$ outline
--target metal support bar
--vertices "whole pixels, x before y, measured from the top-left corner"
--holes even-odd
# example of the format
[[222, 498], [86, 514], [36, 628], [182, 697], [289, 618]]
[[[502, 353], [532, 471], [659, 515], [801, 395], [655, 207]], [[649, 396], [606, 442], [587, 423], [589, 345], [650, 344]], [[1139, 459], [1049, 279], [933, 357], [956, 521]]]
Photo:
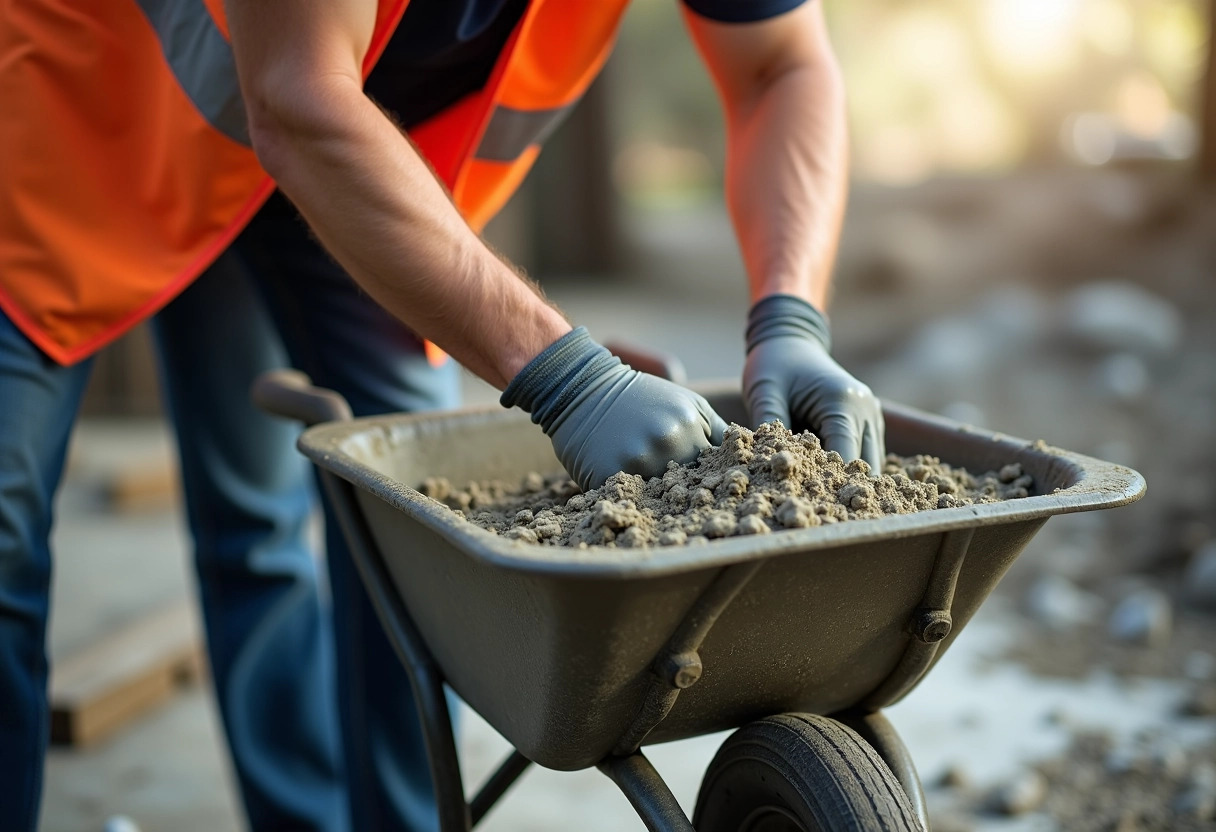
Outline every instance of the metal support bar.
[[393, 583], [364, 518], [358, 509], [352, 484], [327, 471], [321, 471], [321, 478], [350, 549], [351, 555], [382, 626], [409, 676], [415, 697], [429, 761], [440, 832], [470, 832], [472, 825], [470, 809], [464, 797], [463, 784], [441, 672], [398, 595], [389, 589]]
[[613, 749], [613, 755], [624, 757], [636, 751], [650, 732], [669, 714], [681, 691], [695, 684], [701, 676], [702, 666], [698, 651], [709, 632], [720, 616], [761, 567], [764, 561], [757, 560], [726, 567], [718, 574], [693, 605], [651, 665], [652, 678], [639, 713]]
[[512, 752], [482, 786], [470, 804], [472, 825], [476, 826], [503, 795], [518, 779], [532, 762], [517, 750]]
[[907, 795], [924, 832], [931, 832], [924, 790], [910, 754], [895, 729], [881, 712], [863, 713], [857, 712], [833, 715], [836, 719], [856, 731], [880, 756], [888, 766]]
[[943, 536], [929, 581], [920, 605], [907, 625], [911, 638], [895, 670], [872, 692], [862, 700], [861, 707], [868, 711], [875, 711], [898, 700], [912, 689], [932, 664], [941, 641], [949, 635], [952, 625], [950, 612], [958, 578], [975, 530], [968, 528], [946, 532]]
[[664, 781], [647, 758], [639, 751], [626, 756], [609, 757], [597, 764], [597, 768], [616, 783], [640, 816], [649, 832], [695, 832], [694, 827]]

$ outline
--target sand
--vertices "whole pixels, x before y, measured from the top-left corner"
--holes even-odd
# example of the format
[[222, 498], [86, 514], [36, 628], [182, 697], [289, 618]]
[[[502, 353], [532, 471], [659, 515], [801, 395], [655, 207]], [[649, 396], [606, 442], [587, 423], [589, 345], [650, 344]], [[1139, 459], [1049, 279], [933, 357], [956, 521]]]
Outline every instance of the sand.
[[881, 476], [872, 477], [864, 460], [844, 461], [837, 452], [825, 452], [811, 432], [795, 435], [778, 423], [769, 423], [754, 431], [731, 424], [720, 447], [706, 449], [696, 461], [685, 465], [671, 463], [663, 476], [644, 481], [640, 476], [620, 473], [609, 478], [603, 487], [584, 493], [566, 476], [543, 477], [533, 472], [515, 486], [499, 482], [471, 483], [458, 489], [444, 479], [427, 479], [419, 489], [488, 531], [522, 542], [558, 546], [652, 547], [702, 543], [715, 538], [759, 534], [1024, 497], [1030, 493], [1034, 483], [1017, 462], [977, 476], [925, 455], [904, 458], [888, 454]]

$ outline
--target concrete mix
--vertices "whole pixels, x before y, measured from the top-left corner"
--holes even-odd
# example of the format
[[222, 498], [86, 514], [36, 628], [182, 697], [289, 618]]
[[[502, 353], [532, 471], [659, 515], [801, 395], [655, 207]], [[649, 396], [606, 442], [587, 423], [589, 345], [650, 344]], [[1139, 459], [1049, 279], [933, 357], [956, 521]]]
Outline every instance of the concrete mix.
[[977, 476], [928, 456], [900, 457], [888, 454], [882, 474], [874, 478], [864, 460], [845, 462], [837, 452], [824, 450], [810, 431], [795, 435], [779, 423], [769, 423], [754, 431], [731, 424], [720, 447], [706, 449], [696, 461], [682, 466], [672, 462], [663, 476], [644, 481], [640, 476], [621, 473], [609, 478], [603, 487], [582, 494], [570, 479], [529, 474], [517, 488], [500, 482], [481, 482], [456, 489], [445, 479], [428, 479], [419, 489], [487, 530], [522, 542], [561, 546], [648, 547], [703, 543], [712, 538], [759, 534], [1028, 496], [1034, 481], [1015, 463]]

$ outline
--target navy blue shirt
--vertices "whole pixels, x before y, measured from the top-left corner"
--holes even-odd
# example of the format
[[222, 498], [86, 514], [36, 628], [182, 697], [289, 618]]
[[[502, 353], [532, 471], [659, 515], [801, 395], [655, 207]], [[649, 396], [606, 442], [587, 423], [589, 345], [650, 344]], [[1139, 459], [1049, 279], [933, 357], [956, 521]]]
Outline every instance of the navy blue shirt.
[[[389, 110], [403, 127], [409, 128], [419, 124], [470, 93], [482, 88], [490, 76], [497, 58], [526, 9], [528, 0], [412, 0], [364, 87], [372, 98]], [[726, 22], [751, 22], [772, 17], [797, 7], [805, 0], [682, 0], [692, 11], [711, 19]]]

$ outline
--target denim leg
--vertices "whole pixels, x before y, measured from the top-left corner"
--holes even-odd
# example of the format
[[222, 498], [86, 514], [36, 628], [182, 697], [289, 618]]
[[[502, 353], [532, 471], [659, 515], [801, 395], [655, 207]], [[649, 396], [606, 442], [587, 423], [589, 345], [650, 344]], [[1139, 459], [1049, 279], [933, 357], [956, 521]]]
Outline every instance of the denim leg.
[[249, 385], [260, 371], [285, 365], [284, 351], [239, 255], [230, 249], [195, 283], [157, 315], [154, 322], [168, 407], [177, 433], [189, 525], [192, 534], [214, 686], [244, 805], [253, 830], [290, 829], [341, 832], [347, 828], [333, 681], [334, 666], [331, 624], [319, 598], [318, 570], [306, 538], [314, 498], [307, 466], [294, 447], [297, 427], [257, 411], [249, 400]]
[[[287, 202], [276, 196], [236, 247], [253, 266], [295, 366], [309, 374], [318, 385], [337, 390], [348, 400], [356, 416], [455, 407], [459, 397], [459, 373], [453, 361], [437, 369], [428, 365], [420, 340], [358, 289], [348, 276], [318, 247]], [[326, 506], [328, 561], [334, 608], [340, 706], [352, 828], [361, 832], [421, 832], [437, 828], [425, 749], [408, 678], [382, 630], [356, 572], [336, 521]]]
[[63, 368], [46, 357], [0, 311], [0, 827], [17, 832], [35, 832], [48, 731], [46, 634], [52, 561], [48, 541], [52, 520], [52, 501], [61, 476], [68, 440], [91, 365], [90, 361]]

